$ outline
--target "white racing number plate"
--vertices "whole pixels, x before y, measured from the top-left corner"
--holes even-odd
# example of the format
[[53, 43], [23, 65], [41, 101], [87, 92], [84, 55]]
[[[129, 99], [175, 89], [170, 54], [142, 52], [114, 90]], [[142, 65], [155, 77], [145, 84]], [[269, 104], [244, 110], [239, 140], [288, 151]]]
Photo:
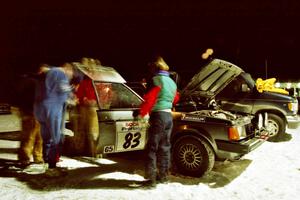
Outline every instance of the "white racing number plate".
[[120, 122], [116, 122], [116, 132], [117, 136], [116, 145], [116, 150], [117, 152], [128, 151], [139, 150], [144, 149], [146, 140], [147, 122], [141, 121], [122, 121]]

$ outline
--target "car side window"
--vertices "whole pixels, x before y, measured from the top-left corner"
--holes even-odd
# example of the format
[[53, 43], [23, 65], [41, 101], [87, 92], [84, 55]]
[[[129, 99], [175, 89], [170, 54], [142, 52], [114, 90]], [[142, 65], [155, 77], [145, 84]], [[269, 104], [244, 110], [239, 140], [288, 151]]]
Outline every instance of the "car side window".
[[120, 83], [95, 82], [94, 84], [95, 86], [99, 102], [99, 105], [100, 109], [108, 109], [135, 108], [139, 108], [139, 107], [142, 102], [142, 100], [135, 95], [132, 91], [122, 84]]
[[243, 84], [247, 84], [245, 80], [240, 76], [238, 76], [225, 87], [217, 96], [221, 98], [230, 98], [239, 97], [242, 93], [242, 86]]

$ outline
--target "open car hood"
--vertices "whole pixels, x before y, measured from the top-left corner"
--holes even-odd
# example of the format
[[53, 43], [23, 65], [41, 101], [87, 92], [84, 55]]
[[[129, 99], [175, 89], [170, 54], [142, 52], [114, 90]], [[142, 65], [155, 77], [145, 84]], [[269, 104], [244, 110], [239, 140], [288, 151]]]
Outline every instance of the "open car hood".
[[182, 91], [181, 95], [183, 98], [198, 97], [202, 97], [206, 99], [211, 99], [217, 94], [237, 76], [244, 71], [237, 66], [229, 62], [219, 59], [213, 59], [203, 67], [200, 70], [197, 74], [193, 76], [193, 77], [189, 83]]

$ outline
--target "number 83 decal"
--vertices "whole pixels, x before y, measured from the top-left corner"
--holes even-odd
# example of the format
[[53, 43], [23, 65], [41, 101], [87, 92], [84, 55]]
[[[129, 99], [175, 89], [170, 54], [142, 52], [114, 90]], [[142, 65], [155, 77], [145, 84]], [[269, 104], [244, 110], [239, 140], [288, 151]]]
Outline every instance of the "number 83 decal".
[[130, 132], [126, 134], [124, 140], [125, 138], [125, 141], [123, 145], [123, 148], [126, 149], [130, 147], [130, 148], [134, 148], [138, 146], [140, 143], [141, 134], [140, 132], [132, 133]]

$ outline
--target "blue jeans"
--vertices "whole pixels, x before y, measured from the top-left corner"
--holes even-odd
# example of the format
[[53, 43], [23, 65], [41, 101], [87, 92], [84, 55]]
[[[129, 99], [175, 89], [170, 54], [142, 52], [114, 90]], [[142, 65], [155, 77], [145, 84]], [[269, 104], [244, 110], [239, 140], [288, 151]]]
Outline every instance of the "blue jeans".
[[[146, 178], [154, 180], [158, 176], [163, 177], [167, 175], [170, 165], [170, 151], [171, 147], [170, 138], [173, 125], [172, 117], [171, 113], [167, 112], [151, 112], [149, 121], [150, 125], [148, 132], [148, 141], [146, 149], [147, 158], [146, 161]], [[157, 170], [158, 167], [158, 172]]]

